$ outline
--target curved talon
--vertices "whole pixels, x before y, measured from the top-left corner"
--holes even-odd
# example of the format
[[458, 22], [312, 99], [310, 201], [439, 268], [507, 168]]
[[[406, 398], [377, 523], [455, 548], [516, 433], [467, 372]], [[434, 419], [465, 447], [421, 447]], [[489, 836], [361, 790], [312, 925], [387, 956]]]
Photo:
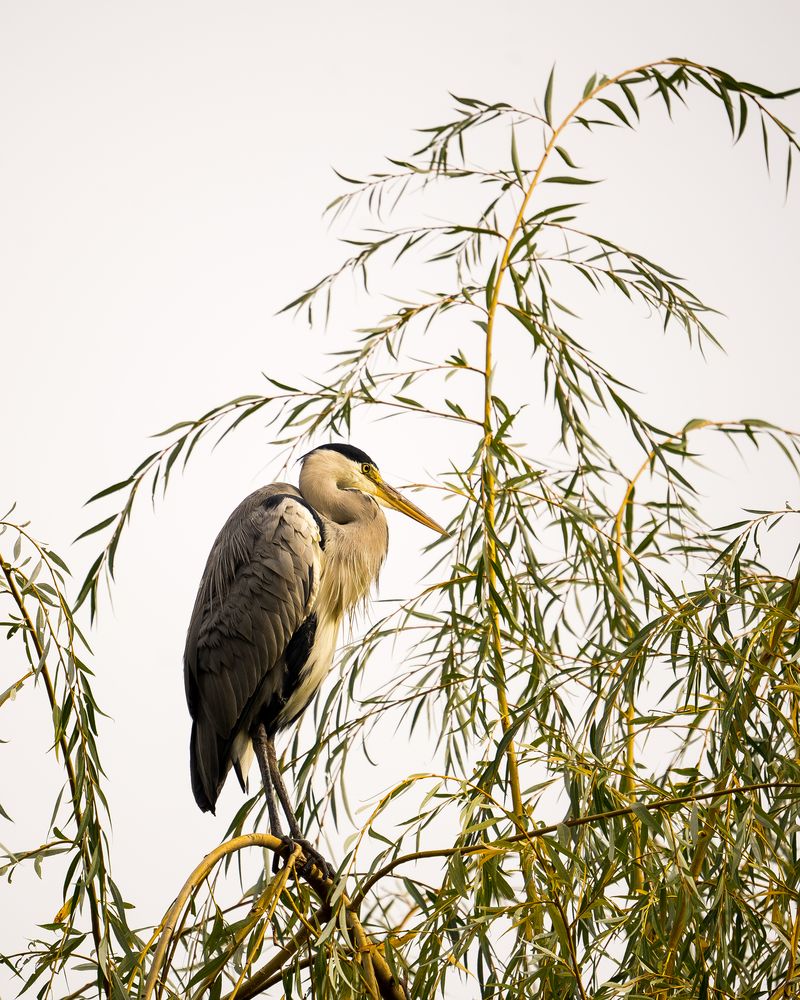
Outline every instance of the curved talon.
[[302, 847], [306, 858], [305, 862], [299, 872], [304, 875], [307, 874], [310, 866], [316, 867], [328, 880], [332, 881], [335, 874], [335, 870], [331, 864], [304, 838], [296, 838], [294, 842]]
[[283, 847], [273, 855], [272, 868], [273, 874], [277, 874], [296, 846], [301, 846], [305, 859], [302, 864], [297, 866], [297, 872], [302, 876], [307, 875], [312, 867], [316, 867], [326, 879], [332, 881], [335, 875], [335, 869], [310, 843], [307, 839], [285, 835], [280, 836]]

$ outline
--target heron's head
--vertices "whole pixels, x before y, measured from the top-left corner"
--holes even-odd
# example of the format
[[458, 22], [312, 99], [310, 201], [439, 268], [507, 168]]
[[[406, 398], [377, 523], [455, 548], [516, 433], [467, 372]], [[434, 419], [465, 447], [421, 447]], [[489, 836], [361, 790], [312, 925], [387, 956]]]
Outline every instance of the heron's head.
[[375, 462], [363, 451], [350, 445], [336, 443], [321, 446], [304, 456], [300, 479], [300, 486], [303, 493], [316, 491], [322, 486], [342, 490], [354, 490], [372, 497], [383, 506], [397, 510], [424, 525], [442, 534], [448, 534], [444, 529], [398, 491], [384, 481]]

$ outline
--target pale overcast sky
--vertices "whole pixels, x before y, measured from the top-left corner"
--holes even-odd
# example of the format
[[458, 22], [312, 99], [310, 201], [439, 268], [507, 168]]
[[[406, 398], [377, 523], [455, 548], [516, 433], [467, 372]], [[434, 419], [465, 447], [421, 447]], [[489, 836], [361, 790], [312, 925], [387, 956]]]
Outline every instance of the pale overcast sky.
[[[359, 176], [416, 147], [412, 129], [439, 122], [452, 106], [448, 91], [529, 107], [557, 64], [556, 106], [565, 107], [593, 71], [611, 73], [654, 58], [683, 55], [777, 90], [799, 85], [800, 8], [795, 2], [543, 3], [510, 1], [270, 4], [263, 2], [6, 2], [0, 2], [0, 306], [3, 442], [0, 509], [17, 502], [19, 515], [80, 571], [95, 547], [69, 543], [91, 521], [81, 505], [89, 495], [126, 475], [151, 449], [147, 435], [236, 395], [262, 389], [261, 370], [288, 380], [348, 343], [348, 332], [375, 317], [336, 316], [326, 340], [275, 311], [336, 263], [342, 253], [320, 217], [324, 207], [342, 188], [331, 167]], [[798, 362], [796, 303], [800, 209], [797, 189], [785, 201], [781, 176], [767, 177], [756, 132], [733, 149], [724, 116], [700, 98], [695, 113], [678, 112], [674, 123], [653, 103], [638, 134], [617, 131], [580, 146], [606, 184], [592, 192], [591, 225], [686, 275], [694, 289], [723, 312], [714, 327], [729, 353], [693, 361], [676, 338], [647, 340], [633, 354], [616, 342], [610, 326], [604, 359], [648, 393], [645, 404], [657, 421], [676, 428], [691, 417], [759, 416], [796, 429]], [[154, 513], [142, 505], [121, 552], [113, 610], [106, 601], [94, 639], [98, 700], [114, 721], [103, 726], [103, 747], [114, 826], [112, 860], [116, 877], [138, 906], [136, 923], [156, 922], [195, 861], [219, 840], [241, 799], [237, 787], [226, 787], [216, 819], [198, 813], [189, 788], [181, 656], [187, 620], [209, 544], [237, 500], [273, 476], [267, 431], [255, 424], [212, 455], [205, 452]], [[0, 843], [29, 847], [44, 835], [59, 774], [46, 754], [49, 720], [42, 691], [31, 688], [0, 711], [0, 798], [17, 822], [0, 821]], [[11, 888], [0, 884], [0, 953], [20, 946], [27, 930], [60, 906], [60, 879], [23, 870]], [[383, 424], [352, 434], [398, 482], [416, 480], [446, 467], [447, 442], [424, 434], [382, 445]], [[791, 480], [761, 463], [719, 477], [720, 507], [778, 505], [797, 496]], [[396, 521], [383, 592], [392, 596], [417, 580], [423, 529]], [[18, 656], [0, 648], [0, 691], [19, 675]], [[778, 110], [794, 127], [800, 126], [800, 102], [795, 98]], [[389, 782], [368, 771], [365, 799]]]

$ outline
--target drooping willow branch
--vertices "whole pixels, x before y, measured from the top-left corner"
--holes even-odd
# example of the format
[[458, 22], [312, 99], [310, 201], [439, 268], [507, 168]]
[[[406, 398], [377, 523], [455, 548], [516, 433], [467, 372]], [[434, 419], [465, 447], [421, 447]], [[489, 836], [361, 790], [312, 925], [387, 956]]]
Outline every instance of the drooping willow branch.
[[[161, 976], [165, 959], [183, 911], [197, 890], [220, 861], [227, 856], [252, 847], [260, 847], [276, 853], [285, 853], [286, 845], [282, 840], [267, 834], [252, 833], [238, 837], [222, 844], [209, 853], [190, 875], [163, 920], [161, 933], [153, 957], [143, 993], [143, 1000], [151, 1000]], [[383, 956], [379, 954], [361, 926], [355, 909], [346, 895], [313, 865], [302, 876], [313, 889], [323, 906], [323, 912], [333, 908], [332, 920], [339, 909], [345, 910], [348, 923], [356, 937], [360, 952], [366, 954], [369, 969], [383, 1000], [406, 1000], [405, 992], [395, 978]], [[301, 862], [300, 848], [296, 848], [278, 876], [284, 886], [289, 873]], [[284, 949], [287, 961], [295, 953], [296, 948]]]
[[[90, 775], [86, 773], [85, 761], [88, 754], [80, 717], [82, 709], [74, 684], [70, 688], [67, 706], [60, 703], [48, 663], [48, 655], [51, 644], [55, 647], [62, 667], [66, 673], [66, 655], [74, 665], [77, 659], [73, 645], [74, 631], [71, 616], [54, 566], [55, 554], [46, 550], [30, 536], [23, 526], [5, 520], [0, 522], [0, 529], [10, 528], [32, 545], [43, 564], [47, 566], [51, 579], [50, 591], [68, 627], [68, 651], [63, 651], [56, 626], [52, 622], [43, 591], [35, 582], [0, 554], [0, 569], [24, 627], [25, 638], [33, 647], [36, 659], [30, 658], [36, 675], [42, 678], [51, 714], [56, 723], [56, 743], [60, 750], [70, 793], [72, 813], [76, 828], [76, 840], [84, 872], [83, 884], [89, 903], [91, 931], [95, 949], [100, 954], [107, 933], [101, 914], [104, 904], [98, 895], [95, 875], [105, 867], [102, 832], [96, 828], [93, 845], [90, 840], [89, 821], [94, 829], [97, 825], [96, 806]], [[76, 729], [84, 758], [79, 779], [73, 759], [73, 752], [61, 721], [66, 719], [68, 705], [74, 711]], [[39, 628], [33, 621], [25, 601], [25, 594], [32, 594], [37, 602]], [[106, 969], [100, 965], [98, 975], [103, 991], [110, 996], [110, 982]], [[72, 903], [66, 907], [66, 915], [72, 920]], [[105, 894], [102, 881], [99, 889]], [[41, 856], [41, 849], [34, 854]]]
[[642, 811], [655, 812], [708, 800], [761, 791], [800, 791], [800, 782], [762, 782], [757, 784], [718, 789], [668, 798], [653, 802], [642, 802], [591, 815], [568, 818], [560, 822], [536, 828], [504, 838], [501, 842], [438, 848], [409, 853], [396, 858], [382, 866], [367, 878], [352, 899], [352, 906], [360, 906], [367, 894], [378, 882], [401, 866], [416, 861], [431, 859], [444, 859], [457, 855], [471, 855], [503, 848], [507, 845], [516, 845], [556, 833], [562, 828], [575, 829], [616, 818], [639, 815]]

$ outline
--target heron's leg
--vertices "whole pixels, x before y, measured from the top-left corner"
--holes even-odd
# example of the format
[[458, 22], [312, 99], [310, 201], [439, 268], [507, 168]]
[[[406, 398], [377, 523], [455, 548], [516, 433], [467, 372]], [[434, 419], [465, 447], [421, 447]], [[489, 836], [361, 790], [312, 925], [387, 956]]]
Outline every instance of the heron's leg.
[[284, 784], [278, 767], [276, 751], [273, 736], [266, 736], [266, 752], [271, 781], [279, 799], [289, 824], [290, 833], [293, 839], [298, 840], [302, 839], [302, 833], [293, 810], [289, 796]]
[[270, 829], [273, 836], [283, 839], [284, 836], [277, 806], [274, 795], [273, 785], [270, 774], [269, 749], [271, 742], [267, 735], [264, 725], [259, 724], [253, 737], [253, 743], [260, 770], [269, 812]]
[[302, 836], [302, 832], [295, 816], [288, 793], [283, 782], [278, 766], [273, 736], [268, 736], [266, 743], [267, 757], [271, 780], [279, 798], [288, 822], [292, 839], [301, 845], [307, 858], [332, 880], [335, 874], [335, 869], [310, 843], [307, 839]]

